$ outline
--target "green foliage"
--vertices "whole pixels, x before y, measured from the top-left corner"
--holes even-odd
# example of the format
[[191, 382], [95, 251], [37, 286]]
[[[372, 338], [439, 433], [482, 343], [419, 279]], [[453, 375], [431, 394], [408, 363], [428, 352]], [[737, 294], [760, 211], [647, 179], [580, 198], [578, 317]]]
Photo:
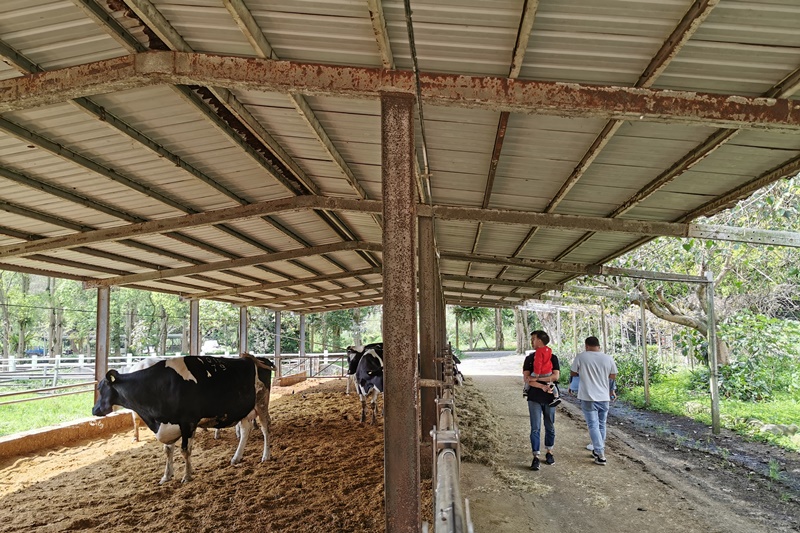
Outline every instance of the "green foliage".
[[[720, 324], [720, 332], [730, 343], [733, 360], [730, 364], [719, 367], [719, 390], [722, 397], [746, 401], [768, 401], [778, 392], [783, 391], [793, 393], [800, 391], [800, 371], [797, 364], [800, 357], [797, 341], [800, 337], [800, 322], [767, 317], [746, 311], [733, 316]], [[691, 383], [696, 390], [704, 390], [709, 380], [709, 370], [703, 366], [694, 372]]]
[[[642, 357], [640, 353], [634, 353], [626, 352], [614, 356], [618, 371], [617, 376], [617, 386], [619, 390], [629, 390], [635, 387], [642, 387], [644, 383], [644, 367]], [[663, 380], [672, 372], [671, 368], [657, 358], [658, 357], [648, 357], [648, 372], [651, 384], [657, 383]]]
[[[770, 401], [756, 403], [730, 398], [721, 397], [720, 410], [722, 426], [754, 439], [771, 443], [791, 450], [800, 451], [800, 435], [789, 436], [760, 433], [746, 421], [757, 419], [766, 424], [800, 425], [800, 410], [796, 409], [800, 397], [799, 393], [776, 392]], [[691, 417], [705, 424], [711, 424], [710, 401], [709, 387], [707, 381], [702, 388], [698, 386], [689, 369], [671, 374], [650, 387], [650, 410]], [[620, 390], [620, 398], [638, 408], [645, 408], [643, 387]]]
[[72, 421], [81, 418], [91, 417], [91, 409], [94, 402], [93, 392], [86, 392], [77, 394], [8, 405], [0, 405], [0, 437], [11, 434]]

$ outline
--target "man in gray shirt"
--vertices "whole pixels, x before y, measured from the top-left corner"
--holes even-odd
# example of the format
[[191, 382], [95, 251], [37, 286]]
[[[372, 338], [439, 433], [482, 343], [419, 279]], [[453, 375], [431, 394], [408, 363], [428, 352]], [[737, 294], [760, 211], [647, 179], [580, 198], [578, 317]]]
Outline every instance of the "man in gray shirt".
[[580, 385], [578, 391], [578, 398], [581, 402], [581, 408], [587, 423], [593, 448], [594, 462], [599, 465], [606, 466], [605, 452], [606, 424], [610, 400], [616, 399], [615, 382], [617, 367], [612, 357], [602, 352], [599, 340], [593, 336], [589, 336], [585, 341], [585, 351], [577, 355], [571, 366], [571, 376], [580, 376]]

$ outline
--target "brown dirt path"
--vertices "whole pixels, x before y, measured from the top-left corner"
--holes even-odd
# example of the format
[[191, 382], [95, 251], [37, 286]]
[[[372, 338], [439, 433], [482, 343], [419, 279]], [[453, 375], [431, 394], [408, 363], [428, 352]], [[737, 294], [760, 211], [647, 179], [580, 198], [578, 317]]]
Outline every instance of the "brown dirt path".
[[615, 415], [616, 407], [612, 411], [607, 452], [608, 466], [594, 465], [585, 447], [590, 439], [579, 406], [568, 401], [561, 404], [556, 415], [556, 465], [543, 465], [539, 472], [530, 471], [529, 423], [526, 402], [521, 396], [521, 378], [516, 375], [472, 375], [469, 385], [485, 398], [495, 420], [500, 443], [494, 466], [466, 463], [462, 466], [462, 492], [469, 501], [476, 532], [596, 532], [633, 533], [700, 532], [729, 533], [771, 531], [800, 531], [800, 507], [797, 494], [784, 487], [778, 490], [754, 472], [738, 471], [731, 463], [672, 444], [668, 446], [651, 435], [635, 430], [630, 421]]

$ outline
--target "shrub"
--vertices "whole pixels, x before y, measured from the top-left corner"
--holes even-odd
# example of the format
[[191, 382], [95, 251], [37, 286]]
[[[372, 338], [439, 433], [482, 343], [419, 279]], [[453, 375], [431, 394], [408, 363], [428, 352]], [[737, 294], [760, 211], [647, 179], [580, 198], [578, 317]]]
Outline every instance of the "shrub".
[[[617, 378], [617, 388], [623, 390], [629, 390], [635, 387], [644, 385], [643, 374], [644, 376], [643, 361], [641, 355], [637, 353], [624, 353], [615, 355], [615, 361], [618, 369]], [[657, 383], [661, 381], [672, 372], [672, 369], [657, 358], [648, 357], [648, 371], [650, 383]]]

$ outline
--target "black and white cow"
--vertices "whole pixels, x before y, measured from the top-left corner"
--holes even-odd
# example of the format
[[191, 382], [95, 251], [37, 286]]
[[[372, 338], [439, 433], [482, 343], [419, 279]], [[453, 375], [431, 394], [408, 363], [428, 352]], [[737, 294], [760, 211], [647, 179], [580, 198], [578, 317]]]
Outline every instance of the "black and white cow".
[[366, 418], [366, 402], [368, 397], [371, 397], [372, 424], [376, 424], [377, 399], [378, 395], [383, 393], [384, 389], [383, 372], [383, 347], [382, 343], [377, 343], [372, 345], [367, 345], [362, 352], [356, 367], [355, 374], [356, 387], [361, 403], [361, 415], [360, 422], [365, 422]]
[[352, 381], [355, 388], [356, 384], [356, 371], [361, 358], [366, 350], [374, 350], [379, 351], [382, 355], [383, 347], [383, 343], [373, 343], [361, 346], [348, 346], [346, 350], [347, 354], [347, 360], [348, 364], [346, 390], [346, 394], [350, 395], [350, 384]]
[[264, 441], [262, 462], [269, 459], [268, 429], [269, 421], [268, 411], [271, 374], [274, 367], [269, 360], [242, 353], [241, 358], [222, 358], [206, 356], [188, 356], [165, 360], [137, 372], [123, 375], [112, 369], [98, 385], [99, 397], [92, 411], [95, 416], [104, 416], [110, 413], [115, 405], [128, 408], [137, 413], [165, 446], [167, 464], [161, 484], [173, 477], [172, 458], [173, 444], [181, 438], [181, 451], [186, 463], [183, 482], [191, 481], [193, 470], [190, 458], [194, 433], [198, 427], [222, 428], [240, 423], [240, 441], [231, 463], [236, 465], [241, 459], [256, 416], [260, 420]]

